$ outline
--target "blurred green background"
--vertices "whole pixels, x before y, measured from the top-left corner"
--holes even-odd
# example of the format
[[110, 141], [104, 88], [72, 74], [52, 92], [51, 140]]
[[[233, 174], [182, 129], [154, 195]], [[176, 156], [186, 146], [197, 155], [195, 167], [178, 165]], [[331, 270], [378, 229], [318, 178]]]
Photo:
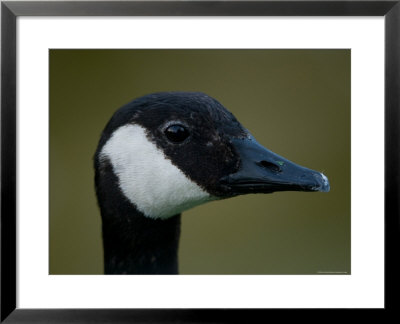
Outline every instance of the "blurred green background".
[[324, 172], [331, 182], [331, 191], [327, 193], [284, 192], [267, 195], [249, 195], [207, 204], [183, 213], [179, 260], [181, 274], [313, 274], [329, 272], [350, 273], [350, 50], [50, 50], [50, 274], [103, 274], [101, 221], [94, 190], [93, 156], [102, 130], [114, 111], [134, 98], [156, 91], [200, 91], [214, 97], [230, 110], [245, 127], [249, 129], [259, 142], [273, 151], [301, 165]]

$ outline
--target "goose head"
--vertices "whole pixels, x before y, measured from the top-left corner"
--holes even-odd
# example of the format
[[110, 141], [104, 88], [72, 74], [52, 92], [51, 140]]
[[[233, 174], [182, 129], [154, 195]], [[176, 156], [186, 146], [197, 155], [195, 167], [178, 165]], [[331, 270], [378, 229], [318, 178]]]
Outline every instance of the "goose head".
[[[330, 188], [328, 178], [321, 173], [298, 165], [260, 145], [249, 131], [241, 125], [233, 115], [216, 100], [203, 93], [185, 92], [166, 92], [147, 95], [135, 100], [121, 108], [114, 114], [104, 130], [95, 156], [96, 186], [114, 187], [126, 203], [130, 204], [145, 217], [153, 219], [167, 219], [197, 205], [216, 200], [252, 193], [271, 193], [279, 191], [318, 191], [327, 192]], [[115, 195], [104, 195], [108, 188], [98, 189], [99, 204], [103, 200], [115, 199]], [[119, 204], [116, 201], [108, 207]]]

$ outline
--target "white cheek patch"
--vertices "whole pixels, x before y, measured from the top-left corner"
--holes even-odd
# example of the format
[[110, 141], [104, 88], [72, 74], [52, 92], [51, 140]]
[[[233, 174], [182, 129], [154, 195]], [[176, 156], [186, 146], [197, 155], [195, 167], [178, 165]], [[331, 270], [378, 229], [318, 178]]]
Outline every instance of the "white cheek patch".
[[190, 208], [213, 199], [210, 195], [191, 180], [169, 160], [165, 156], [163, 152], [159, 149], [146, 136], [145, 129], [137, 125], [125, 125], [116, 130], [104, 146], [100, 155], [100, 159], [105, 158], [109, 159], [119, 180], [119, 186], [124, 195], [147, 217], [156, 218], [168, 218]]

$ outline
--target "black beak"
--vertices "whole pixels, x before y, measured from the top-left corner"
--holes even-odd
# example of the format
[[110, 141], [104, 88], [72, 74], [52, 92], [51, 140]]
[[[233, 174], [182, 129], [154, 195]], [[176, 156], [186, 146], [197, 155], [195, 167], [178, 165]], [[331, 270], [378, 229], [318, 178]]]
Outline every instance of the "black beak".
[[222, 178], [220, 182], [229, 192], [235, 195], [250, 193], [270, 193], [278, 191], [315, 191], [328, 192], [330, 188], [329, 182], [327, 177], [321, 173], [298, 165], [276, 154], [260, 145], [254, 138], [249, 138], [245, 139], [235, 139], [231, 141], [233, 145], [240, 157], [241, 161], [241, 165], [238, 172], [234, 173]]

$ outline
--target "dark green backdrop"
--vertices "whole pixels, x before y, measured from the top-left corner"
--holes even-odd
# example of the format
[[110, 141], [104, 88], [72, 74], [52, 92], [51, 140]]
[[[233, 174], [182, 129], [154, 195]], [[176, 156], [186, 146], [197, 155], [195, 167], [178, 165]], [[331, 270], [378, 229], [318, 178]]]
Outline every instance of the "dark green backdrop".
[[179, 254], [180, 274], [312, 274], [328, 272], [350, 273], [350, 50], [50, 50], [50, 274], [102, 274], [103, 268], [101, 221], [94, 191], [92, 159], [101, 131], [115, 110], [135, 97], [158, 91], [201, 91], [213, 96], [232, 112], [244, 126], [250, 130], [260, 143], [277, 153], [301, 165], [324, 172], [331, 181], [331, 193], [284, 192], [267, 195], [251, 195], [210, 203], [185, 212], [182, 218], [182, 231]]

